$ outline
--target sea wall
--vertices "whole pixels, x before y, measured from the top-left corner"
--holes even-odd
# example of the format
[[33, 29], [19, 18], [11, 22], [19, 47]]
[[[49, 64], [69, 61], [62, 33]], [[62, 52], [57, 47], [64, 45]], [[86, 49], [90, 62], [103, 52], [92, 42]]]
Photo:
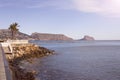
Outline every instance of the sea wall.
[[28, 44], [29, 42], [29, 40], [8, 40], [6, 41], [12, 44]]
[[19, 67], [20, 63], [22, 60], [26, 60], [31, 61], [33, 57], [34, 58], [39, 58], [45, 56], [47, 56], [55, 53], [54, 52], [53, 50], [50, 50], [46, 48], [42, 47], [32, 44], [28, 43], [29, 44], [12, 44], [13, 52], [14, 55], [8, 54], [6, 54], [6, 57], [9, 63], [10, 67], [11, 71], [12, 69], [12, 74], [13, 80], [35, 80], [34, 74], [35, 76], [36, 72], [35, 71], [31, 71], [29, 72], [27, 71], [26, 73], [26, 70]]

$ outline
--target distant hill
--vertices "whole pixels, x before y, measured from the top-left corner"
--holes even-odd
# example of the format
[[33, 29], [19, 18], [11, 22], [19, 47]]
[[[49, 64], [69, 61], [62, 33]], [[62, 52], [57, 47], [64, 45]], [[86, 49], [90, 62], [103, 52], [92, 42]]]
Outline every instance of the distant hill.
[[31, 37], [35, 39], [36, 40], [66, 40], [64, 41], [69, 40], [73, 40], [73, 39], [62, 34], [52, 34], [44, 33], [40, 33], [34, 32], [36, 33], [32, 33]]
[[[73, 40], [73, 39], [66, 36], [62, 34], [53, 34], [39, 33], [33, 33], [30, 35], [20, 32], [17, 32], [16, 37], [16, 39], [22, 39], [35, 40]], [[5, 39], [10, 39], [11, 37], [11, 31], [8, 29], [0, 29], [0, 40]]]
[[93, 37], [86, 35], [81, 39], [79, 40], [95, 40]]
[[[11, 37], [11, 31], [8, 29], [0, 29], [0, 39], [10, 39]], [[16, 39], [32, 39], [31, 36], [21, 32], [17, 32], [16, 37]]]

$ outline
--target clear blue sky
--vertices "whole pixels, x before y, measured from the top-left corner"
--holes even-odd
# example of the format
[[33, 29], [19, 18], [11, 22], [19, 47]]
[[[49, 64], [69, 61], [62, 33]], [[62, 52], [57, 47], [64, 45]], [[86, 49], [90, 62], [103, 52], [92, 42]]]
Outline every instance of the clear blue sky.
[[20, 27], [20, 31], [25, 33], [30, 34], [33, 32], [47, 33], [64, 34], [75, 39], [79, 39], [83, 37], [85, 35], [89, 35], [94, 37], [95, 39], [100, 40], [120, 40], [120, 0], [0, 0], [0, 27], [1, 29], [5, 29], [8, 28], [11, 23], [15, 22], [19, 23]]

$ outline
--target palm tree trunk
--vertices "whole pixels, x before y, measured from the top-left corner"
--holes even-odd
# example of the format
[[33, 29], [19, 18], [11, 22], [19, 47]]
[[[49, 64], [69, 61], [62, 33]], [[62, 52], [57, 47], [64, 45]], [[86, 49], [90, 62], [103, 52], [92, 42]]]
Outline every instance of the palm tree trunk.
[[12, 31], [12, 41], [14, 38], [14, 31]]

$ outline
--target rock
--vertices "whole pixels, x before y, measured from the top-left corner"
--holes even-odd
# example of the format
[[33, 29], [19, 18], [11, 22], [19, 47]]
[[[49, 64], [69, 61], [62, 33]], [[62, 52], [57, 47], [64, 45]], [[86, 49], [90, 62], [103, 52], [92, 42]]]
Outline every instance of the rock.
[[34, 70], [30, 72], [35, 75], [39, 73], [38, 72]]
[[55, 53], [52, 53], [55, 51], [51, 50], [50, 50], [46, 48], [37, 46], [38, 45], [30, 44], [30, 43], [25, 45], [19, 44], [19, 47], [18, 45], [16, 46], [17, 45], [12, 45], [13, 49], [13, 51], [14, 57], [10, 56], [12, 55], [7, 55], [6, 53], [6, 55], [9, 61], [10, 60], [16, 58], [25, 58], [23, 59], [32, 58], [44, 56], [47, 56]]
[[6, 54], [6, 57], [9, 63], [11, 71], [12, 71], [12, 74], [14, 78], [13, 80], [35, 80], [35, 75], [39, 74], [38, 73], [38, 72], [34, 70], [30, 71], [28, 71], [23, 67], [20, 66], [22, 60], [25, 60], [32, 63], [32, 58], [36, 58], [44, 56], [49, 56], [47, 55], [53, 54], [53, 51], [46, 48], [37, 46], [32, 44], [28, 44], [24, 45], [20, 44], [21, 45], [12, 45], [14, 53], [14, 57], [10, 55]]
[[86, 35], [85, 34], [84, 38], [80, 39], [81, 40], [89, 40], [87, 41], [91, 40], [95, 40], [93, 37]]

